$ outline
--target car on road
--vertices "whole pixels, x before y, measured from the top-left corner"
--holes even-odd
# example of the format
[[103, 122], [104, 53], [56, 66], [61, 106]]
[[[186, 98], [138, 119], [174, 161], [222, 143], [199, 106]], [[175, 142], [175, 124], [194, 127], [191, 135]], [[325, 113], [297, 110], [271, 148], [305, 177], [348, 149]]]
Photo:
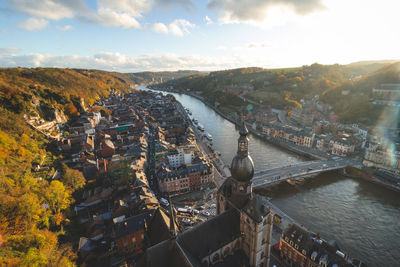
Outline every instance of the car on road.
[[211, 215], [209, 212], [205, 211], [202, 212], [203, 215], [208, 217], [209, 216]]
[[168, 207], [169, 206], [169, 202], [165, 199], [164, 198], [160, 198], [160, 203], [165, 206]]
[[200, 211], [196, 209], [193, 209], [192, 212], [197, 215], [200, 214]]

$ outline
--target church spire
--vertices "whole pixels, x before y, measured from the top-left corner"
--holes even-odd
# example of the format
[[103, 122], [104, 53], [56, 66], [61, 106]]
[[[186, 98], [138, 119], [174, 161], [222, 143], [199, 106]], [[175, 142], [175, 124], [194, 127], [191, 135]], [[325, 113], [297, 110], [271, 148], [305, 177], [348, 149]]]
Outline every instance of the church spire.
[[247, 136], [249, 132], [242, 117], [242, 121], [241, 128], [239, 132], [240, 136], [238, 139], [238, 148], [237, 155], [233, 159], [231, 165], [231, 170], [232, 178], [238, 181], [250, 183], [252, 178], [254, 174], [254, 164], [252, 159], [248, 151], [248, 146], [249, 140]]
[[240, 136], [238, 140], [238, 152], [237, 154], [242, 157], [246, 157], [248, 154], [248, 143], [249, 141], [247, 137], [248, 133], [248, 130], [246, 126], [244, 121], [242, 121], [242, 123], [240, 131], [239, 130]]

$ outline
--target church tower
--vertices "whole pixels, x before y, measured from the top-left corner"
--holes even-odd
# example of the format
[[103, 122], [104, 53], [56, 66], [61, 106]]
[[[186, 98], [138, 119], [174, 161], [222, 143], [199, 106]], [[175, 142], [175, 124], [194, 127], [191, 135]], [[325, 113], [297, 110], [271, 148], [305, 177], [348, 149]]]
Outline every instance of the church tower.
[[227, 178], [218, 190], [217, 195], [217, 213], [220, 214], [232, 209], [236, 209], [240, 214], [240, 230], [241, 234], [240, 243], [240, 247], [248, 259], [249, 266], [254, 267], [266, 267], [269, 265], [273, 219], [273, 213], [269, 206], [268, 199], [252, 192], [252, 179], [254, 175], [254, 164], [248, 150], [249, 139], [248, 138], [248, 130], [244, 122], [242, 122], [238, 144], [237, 153], [233, 159], [231, 165], [231, 177]]
[[240, 136], [238, 140], [238, 148], [236, 156], [233, 159], [231, 164], [232, 184], [232, 201], [239, 207], [243, 206], [246, 202], [247, 198], [250, 197], [251, 191], [251, 180], [254, 174], [254, 164], [252, 159], [248, 151], [248, 146], [249, 140], [247, 136], [248, 134], [248, 130], [244, 122], [242, 122], [240, 132]]

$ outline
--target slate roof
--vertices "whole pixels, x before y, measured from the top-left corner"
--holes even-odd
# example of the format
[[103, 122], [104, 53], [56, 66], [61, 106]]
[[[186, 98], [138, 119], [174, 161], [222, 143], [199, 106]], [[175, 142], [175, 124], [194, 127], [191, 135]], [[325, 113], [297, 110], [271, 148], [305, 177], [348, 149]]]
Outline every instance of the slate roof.
[[138, 266], [159, 267], [189, 267], [194, 266], [190, 262], [185, 253], [179, 245], [175, 239], [170, 239], [162, 242], [146, 250], [146, 255], [144, 261]]
[[304, 249], [306, 252], [306, 256], [310, 258], [313, 253], [316, 257], [316, 262], [319, 262], [320, 260], [327, 261], [330, 267], [333, 264], [338, 264], [338, 266], [348, 266], [346, 261], [341, 257], [336, 254], [336, 252], [339, 248], [335, 241], [326, 242], [325, 240], [317, 238], [318, 237], [314, 233], [310, 232], [296, 224], [290, 224], [285, 230], [282, 237], [285, 240], [287, 236], [295, 245], [296, 243], [299, 247], [297, 250], [301, 253]]
[[268, 199], [267, 198], [257, 194], [251, 193], [252, 195], [250, 199], [248, 201], [243, 208], [243, 211], [254, 220], [254, 221], [259, 223], [262, 222], [263, 218], [264, 217], [270, 213], [270, 208], [267, 204]]
[[[172, 237], [169, 230], [170, 226], [170, 221], [171, 221], [168, 215], [160, 208], [159, 208], [155, 211], [154, 215], [151, 220], [149, 226], [149, 232], [148, 230], [150, 244], [151, 246], [159, 243]], [[179, 228], [175, 221], [175, 229], [179, 229]]]
[[147, 225], [150, 221], [151, 217], [154, 212], [155, 211], [151, 210], [145, 213], [135, 216], [130, 217], [119, 223], [115, 226], [115, 238], [118, 238], [145, 228], [145, 222]]
[[201, 259], [223, 246], [235, 240], [240, 234], [240, 214], [236, 209], [232, 209], [215, 217], [205, 222], [178, 235], [177, 240], [187, 254], [201, 262]]

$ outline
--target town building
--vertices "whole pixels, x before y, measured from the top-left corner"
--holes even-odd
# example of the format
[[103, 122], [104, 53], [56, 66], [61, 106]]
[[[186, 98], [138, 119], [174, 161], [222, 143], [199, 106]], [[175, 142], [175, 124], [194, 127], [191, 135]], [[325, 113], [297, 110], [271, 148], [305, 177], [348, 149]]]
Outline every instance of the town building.
[[400, 152], [398, 151], [387, 149], [380, 145], [375, 145], [371, 144], [365, 151], [364, 159], [363, 164], [368, 167], [373, 167], [386, 169], [394, 171], [396, 170], [400, 170]]
[[303, 126], [312, 126], [314, 118], [314, 114], [311, 110], [303, 108], [297, 107], [295, 109], [290, 112], [290, 119], [295, 122]]
[[194, 144], [191, 144], [185, 147], [181, 147], [173, 150], [169, 152], [167, 156], [170, 167], [177, 168], [183, 165], [192, 163], [193, 158], [194, 159], [195, 155], [195, 151], [197, 150]]
[[347, 156], [351, 155], [354, 151], [355, 149], [355, 145], [350, 141], [345, 138], [339, 138], [341, 139], [336, 139], [331, 141], [332, 147], [331, 153], [335, 155], [343, 156]]
[[319, 237], [320, 236], [309, 231], [296, 224], [290, 224], [281, 235], [279, 246], [281, 258], [286, 266], [297, 266], [324, 267], [333, 266], [331, 267], [359, 266], [357, 265], [353, 265], [348, 262], [349, 256], [340, 250], [335, 241], [327, 242]]

